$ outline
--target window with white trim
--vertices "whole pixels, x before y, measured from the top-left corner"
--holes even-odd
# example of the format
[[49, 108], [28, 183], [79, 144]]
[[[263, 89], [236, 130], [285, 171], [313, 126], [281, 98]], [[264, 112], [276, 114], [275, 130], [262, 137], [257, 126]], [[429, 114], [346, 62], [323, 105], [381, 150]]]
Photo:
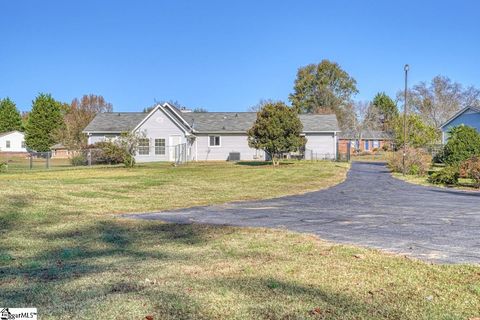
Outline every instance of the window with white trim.
[[10, 140], [6, 140], [6, 148], [10, 148], [11, 147], [11, 143]]
[[163, 138], [157, 138], [159, 139], [155, 139], [155, 154], [158, 155], [165, 155], [165, 141], [167, 141]]
[[144, 139], [139, 139], [138, 154], [141, 155], [149, 155], [149, 139], [147, 138], [142, 138]]
[[22, 141], [21, 144], [21, 148], [26, 148], [26, 144], [25, 141]]
[[209, 136], [209, 146], [212, 147], [220, 147], [221, 143], [220, 140], [220, 136]]

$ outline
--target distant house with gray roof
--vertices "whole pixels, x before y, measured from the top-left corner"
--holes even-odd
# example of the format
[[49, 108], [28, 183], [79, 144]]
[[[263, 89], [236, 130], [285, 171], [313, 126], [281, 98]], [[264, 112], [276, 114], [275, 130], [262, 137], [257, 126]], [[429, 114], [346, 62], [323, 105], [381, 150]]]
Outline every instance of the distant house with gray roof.
[[[175, 161], [180, 152], [189, 161], [253, 160], [263, 160], [267, 158], [263, 150], [258, 150], [248, 147], [247, 130], [252, 127], [256, 119], [256, 112], [207, 112], [199, 113], [182, 111], [166, 103], [157, 106], [148, 113], [126, 112], [99, 113], [83, 131], [88, 137], [88, 143], [92, 144], [117, 137], [123, 132], [140, 132], [146, 137], [141, 140], [136, 157], [137, 162]], [[305, 156], [310, 157], [333, 159], [337, 156], [337, 135], [339, 131], [336, 115], [320, 115], [306, 114], [300, 116], [303, 126], [303, 133], [307, 139]]]

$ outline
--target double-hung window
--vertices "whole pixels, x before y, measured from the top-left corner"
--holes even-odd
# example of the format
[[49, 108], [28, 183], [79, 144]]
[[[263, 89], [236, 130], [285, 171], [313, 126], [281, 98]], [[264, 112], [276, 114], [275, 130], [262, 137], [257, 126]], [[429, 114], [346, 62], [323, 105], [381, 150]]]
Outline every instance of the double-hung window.
[[139, 139], [138, 154], [141, 155], [149, 155], [149, 139], [147, 138], [142, 138], [144, 139]]
[[11, 147], [11, 143], [10, 140], [6, 140], [6, 148], [10, 148]]
[[22, 141], [21, 144], [21, 148], [26, 148], [26, 146], [25, 141]]
[[158, 155], [165, 155], [165, 139], [161, 138], [157, 139], [155, 139], [155, 154]]
[[212, 147], [220, 147], [221, 143], [220, 138], [220, 136], [209, 136], [209, 146]]

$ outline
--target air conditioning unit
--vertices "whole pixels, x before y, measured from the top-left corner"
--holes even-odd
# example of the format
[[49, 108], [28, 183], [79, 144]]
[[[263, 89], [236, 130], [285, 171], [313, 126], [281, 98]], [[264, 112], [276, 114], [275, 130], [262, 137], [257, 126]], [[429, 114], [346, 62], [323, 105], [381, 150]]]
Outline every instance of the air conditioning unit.
[[228, 157], [227, 161], [240, 161], [240, 153], [238, 152], [230, 152]]

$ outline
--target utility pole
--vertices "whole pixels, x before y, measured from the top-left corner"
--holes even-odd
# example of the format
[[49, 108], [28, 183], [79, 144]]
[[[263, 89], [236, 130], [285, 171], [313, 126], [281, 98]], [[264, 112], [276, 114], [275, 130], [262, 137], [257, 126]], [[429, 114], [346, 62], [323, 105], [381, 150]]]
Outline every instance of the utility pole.
[[407, 84], [408, 76], [409, 66], [407, 63], [404, 67], [405, 75], [405, 80], [404, 101], [404, 116], [403, 127], [404, 131], [403, 156], [402, 160], [403, 170], [403, 174], [405, 177], [406, 173], [406, 169], [405, 162], [407, 146], [407, 114], [408, 110], [407, 103]]

